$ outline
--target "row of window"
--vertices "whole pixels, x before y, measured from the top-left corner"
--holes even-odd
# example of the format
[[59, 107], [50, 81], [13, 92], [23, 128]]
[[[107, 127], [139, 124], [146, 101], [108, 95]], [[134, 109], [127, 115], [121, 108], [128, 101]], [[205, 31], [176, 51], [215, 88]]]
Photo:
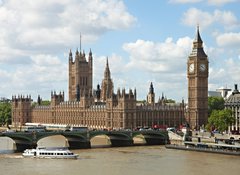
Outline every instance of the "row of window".
[[73, 153], [58, 153], [44, 152], [40, 152], [39, 155], [73, 155]]

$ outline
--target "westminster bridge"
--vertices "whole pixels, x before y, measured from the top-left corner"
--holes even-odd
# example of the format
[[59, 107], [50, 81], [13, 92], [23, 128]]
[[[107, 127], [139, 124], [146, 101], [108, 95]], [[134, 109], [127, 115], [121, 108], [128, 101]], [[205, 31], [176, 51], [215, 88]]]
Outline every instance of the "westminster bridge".
[[147, 145], [162, 145], [168, 143], [169, 141], [168, 133], [165, 131], [146, 130], [142, 131], [107, 131], [98, 130], [94, 131], [56, 131], [34, 132], [10, 132], [0, 133], [0, 137], [9, 137], [15, 142], [16, 146], [16, 151], [22, 151], [26, 149], [32, 148], [36, 148], [39, 140], [50, 136], [61, 135], [65, 137], [68, 142], [69, 149], [91, 148], [91, 139], [97, 136], [107, 136], [109, 139], [112, 147], [131, 146], [135, 145], [134, 140], [135, 137], [138, 138], [140, 137], [144, 139]]

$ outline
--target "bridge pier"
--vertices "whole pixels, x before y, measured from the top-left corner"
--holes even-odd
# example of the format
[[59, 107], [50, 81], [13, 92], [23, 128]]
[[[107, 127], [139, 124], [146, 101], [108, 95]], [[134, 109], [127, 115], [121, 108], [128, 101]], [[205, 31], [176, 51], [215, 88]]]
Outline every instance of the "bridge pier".
[[70, 149], [80, 149], [91, 148], [91, 146], [90, 141], [82, 142], [83, 141], [72, 140], [68, 140], [69, 148]]
[[37, 146], [37, 144], [23, 143], [15, 143], [16, 147], [15, 153], [16, 152], [22, 152], [27, 149], [30, 149], [38, 147]]
[[167, 141], [166, 139], [158, 138], [145, 138], [147, 146], [148, 145], [165, 145]]
[[117, 147], [132, 146], [133, 144], [133, 140], [126, 140], [114, 139], [110, 139], [111, 143], [111, 146], [113, 147]]

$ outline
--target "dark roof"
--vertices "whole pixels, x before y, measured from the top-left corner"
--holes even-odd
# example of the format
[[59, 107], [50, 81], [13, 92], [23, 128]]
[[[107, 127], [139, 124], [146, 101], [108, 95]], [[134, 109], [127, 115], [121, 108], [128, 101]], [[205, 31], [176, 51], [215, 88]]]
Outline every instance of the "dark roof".
[[231, 106], [240, 105], [240, 93], [236, 93], [234, 94], [233, 92], [233, 94], [229, 96], [227, 100], [225, 102], [225, 106]]
[[201, 42], [202, 43], [203, 42], [200, 35], [199, 30], [199, 25], [197, 28], [196, 38], [195, 36], [195, 42]]
[[193, 48], [191, 53], [190, 56], [196, 56], [200, 58], [202, 58], [203, 56], [203, 58], [207, 57], [206, 53], [204, 52], [203, 48]]
[[195, 56], [199, 58], [206, 58], [207, 56], [205, 52], [204, 53], [203, 45], [202, 47], [203, 42], [200, 35], [199, 28], [198, 26], [197, 29], [196, 36], [193, 42], [193, 47], [192, 51], [190, 55], [190, 57]]

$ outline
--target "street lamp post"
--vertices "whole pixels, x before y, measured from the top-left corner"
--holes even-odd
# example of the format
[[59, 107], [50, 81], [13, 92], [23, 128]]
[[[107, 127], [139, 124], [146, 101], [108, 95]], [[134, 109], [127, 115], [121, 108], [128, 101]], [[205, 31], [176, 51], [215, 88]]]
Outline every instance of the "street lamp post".
[[198, 111], [196, 109], [195, 113], [196, 111], [196, 129], [198, 132], [199, 128], [199, 124], [198, 115]]

